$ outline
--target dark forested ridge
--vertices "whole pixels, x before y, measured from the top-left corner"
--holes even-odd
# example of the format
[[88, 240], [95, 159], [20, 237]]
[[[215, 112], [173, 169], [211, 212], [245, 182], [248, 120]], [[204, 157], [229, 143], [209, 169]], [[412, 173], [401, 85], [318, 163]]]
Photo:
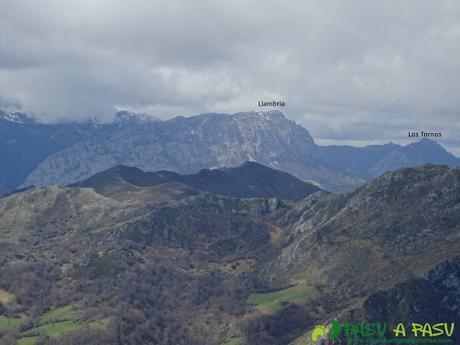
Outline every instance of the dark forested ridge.
[[118, 166], [97, 174], [90, 178], [77, 183], [73, 186], [93, 188], [97, 192], [107, 196], [119, 197], [127, 193], [139, 194], [143, 191], [146, 195], [150, 192], [155, 198], [161, 191], [174, 197], [190, 195], [204, 192], [233, 197], [246, 198], [263, 197], [267, 198], [276, 197], [280, 199], [292, 200], [301, 199], [321, 189], [315, 185], [298, 179], [287, 173], [264, 166], [255, 162], [247, 162], [237, 168], [205, 169], [195, 174], [183, 175], [168, 171], [146, 172], [134, 167]]

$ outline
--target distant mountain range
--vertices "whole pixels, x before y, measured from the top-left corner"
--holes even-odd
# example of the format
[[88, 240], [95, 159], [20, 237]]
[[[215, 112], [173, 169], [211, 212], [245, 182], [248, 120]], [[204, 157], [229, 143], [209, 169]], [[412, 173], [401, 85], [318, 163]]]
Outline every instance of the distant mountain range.
[[434, 141], [423, 140], [404, 146], [393, 144], [367, 146], [361, 148], [346, 146], [317, 146], [307, 130], [286, 118], [280, 111], [238, 113], [233, 115], [215, 114], [205, 114], [186, 118], [180, 117], [164, 121], [125, 112], [117, 114], [116, 122], [102, 124], [97, 122], [57, 124], [37, 123], [23, 114], [0, 113], [0, 194], [4, 194], [17, 188], [29, 186], [66, 185], [88, 178], [97, 173], [118, 165], [137, 167], [145, 171], [169, 170], [181, 174], [192, 174], [204, 169], [239, 166], [247, 161], [254, 161], [267, 166], [290, 173], [300, 179], [318, 184], [321, 188], [332, 191], [351, 190], [386, 171], [427, 163], [446, 164], [450, 166], [459, 166], [459, 160]]
[[388, 171], [392, 171], [404, 167], [410, 167], [429, 163], [453, 166], [460, 166], [460, 160], [452, 154], [448, 152], [439, 144], [435, 141], [428, 139], [420, 139], [422, 140], [403, 146], [397, 145], [393, 143], [382, 145], [372, 145], [364, 147], [340, 146], [324, 146], [320, 148], [323, 154], [324, 160], [334, 168], [346, 174], [362, 177], [368, 180], [378, 176]]
[[[345, 193], [315, 192], [300, 200], [282, 200], [275, 198], [239, 198], [234, 196], [274, 195], [286, 192], [298, 199], [297, 189], [310, 193], [313, 187], [288, 175], [254, 163], [247, 163], [236, 169], [205, 170], [188, 176], [167, 172], [146, 173], [136, 168], [115, 167], [69, 187], [37, 187], [0, 198], [0, 344], [73, 344], [98, 345], [103, 344], [294, 345], [311, 343], [310, 333], [315, 325], [329, 326], [332, 320], [386, 322], [457, 322], [460, 318], [460, 227], [460, 168], [426, 165], [385, 173], [353, 191]], [[170, 197], [179, 185], [187, 192]], [[451, 343], [458, 344], [459, 334], [457, 329]], [[162, 202], [151, 202], [159, 196]], [[157, 189], [152, 195], [145, 191]], [[268, 183], [259, 183], [259, 177]]]
[[0, 195], [10, 192], [18, 188], [32, 171], [43, 161], [51, 155], [83, 140], [104, 135], [109, 135], [122, 127], [131, 126], [139, 121], [138, 117], [125, 112], [118, 113], [115, 122], [108, 124], [100, 124], [94, 121], [90, 121], [83, 123], [67, 123], [49, 124], [37, 122], [25, 114], [19, 113], [7, 113], [0, 111]]

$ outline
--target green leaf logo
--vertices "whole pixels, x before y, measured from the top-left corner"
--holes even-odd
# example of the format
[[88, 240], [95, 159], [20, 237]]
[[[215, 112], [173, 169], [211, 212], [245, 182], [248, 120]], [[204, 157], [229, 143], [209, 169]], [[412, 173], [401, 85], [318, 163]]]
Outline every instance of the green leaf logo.
[[311, 334], [311, 338], [313, 342], [317, 342], [319, 338], [323, 336], [327, 333], [327, 329], [325, 326], [319, 325], [317, 327], [316, 325]]

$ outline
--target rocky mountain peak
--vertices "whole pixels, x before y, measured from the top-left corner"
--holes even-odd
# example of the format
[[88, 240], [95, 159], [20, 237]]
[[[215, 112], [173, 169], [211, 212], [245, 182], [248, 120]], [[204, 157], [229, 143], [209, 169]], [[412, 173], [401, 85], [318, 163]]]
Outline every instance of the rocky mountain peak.
[[407, 145], [408, 148], [417, 147], [417, 148], [426, 149], [437, 149], [446, 152], [446, 151], [437, 141], [427, 138], [423, 138], [418, 141]]
[[252, 111], [235, 113], [234, 116], [239, 117], [254, 117], [262, 119], [271, 120], [288, 120], [284, 113], [278, 110], [272, 110], [270, 111]]
[[37, 122], [32, 118], [25, 113], [17, 112], [11, 112], [7, 113], [7, 112], [0, 111], [0, 120], [4, 120], [9, 122], [23, 124], [28, 123], [32, 123]]
[[159, 119], [153, 116], [145, 114], [139, 113], [135, 113], [123, 110], [124, 111], [118, 111], [115, 115], [114, 122], [119, 125], [124, 125], [137, 124], [142, 122], [153, 121], [159, 121]]

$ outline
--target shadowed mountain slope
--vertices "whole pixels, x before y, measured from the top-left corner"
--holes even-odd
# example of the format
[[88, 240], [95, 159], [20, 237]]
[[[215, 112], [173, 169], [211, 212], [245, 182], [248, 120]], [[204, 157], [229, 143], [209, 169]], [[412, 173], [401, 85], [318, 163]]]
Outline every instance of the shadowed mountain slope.
[[429, 163], [433, 164], [446, 165], [453, 167], [460, 166], [460, 160], [445, 149], [437, 142], [429, 139], [422, 139], [404, 146], [391, 143], [383, 145], [372, 145], [364, 147], [340, 146], [323, 146], [319, 148], [323, 155], [324, 160], [334, 168], [346, 174], [362, 177], [367, 180], [374, 178], [388, 171], [393, 171], [405, 167], [412, 167]]
[[156, 191], [162, 190], [166, 192], [175, 190], [177, 195], [185, 196], [203, 192], [226, 196], [247, 198], [262, 197], [270, 198], [275, 197], [282, 199], [292, 200], [301, 199], [320, 190], [317, 186], [300, 180], [287, 173], [270, 168], [254, 162], [247, 162], [237, 168], [205, 169], [195, 174], [183, 175], [168, 171], [144, 172], [137, 168], [118, 166], [97, 174], [90, 178], [75, 184], [76, 186], [93, 188], [97, 192], [107, 196], [122, 197], [125, 191], [133, 192], [137, 190], [141, 192]]
[[98, 129], [89, 124], [58, 124], [50, 125], [36, 122], [22, 114], [14, 114], [14, 117], [0, 111], [0, 195], [10, 192], [17, 188], [22, 183], [29, 173], [37, 167], [39, 163], [54, 153], [62, 150], [69, 146], [85, 139], [97, 133]]

